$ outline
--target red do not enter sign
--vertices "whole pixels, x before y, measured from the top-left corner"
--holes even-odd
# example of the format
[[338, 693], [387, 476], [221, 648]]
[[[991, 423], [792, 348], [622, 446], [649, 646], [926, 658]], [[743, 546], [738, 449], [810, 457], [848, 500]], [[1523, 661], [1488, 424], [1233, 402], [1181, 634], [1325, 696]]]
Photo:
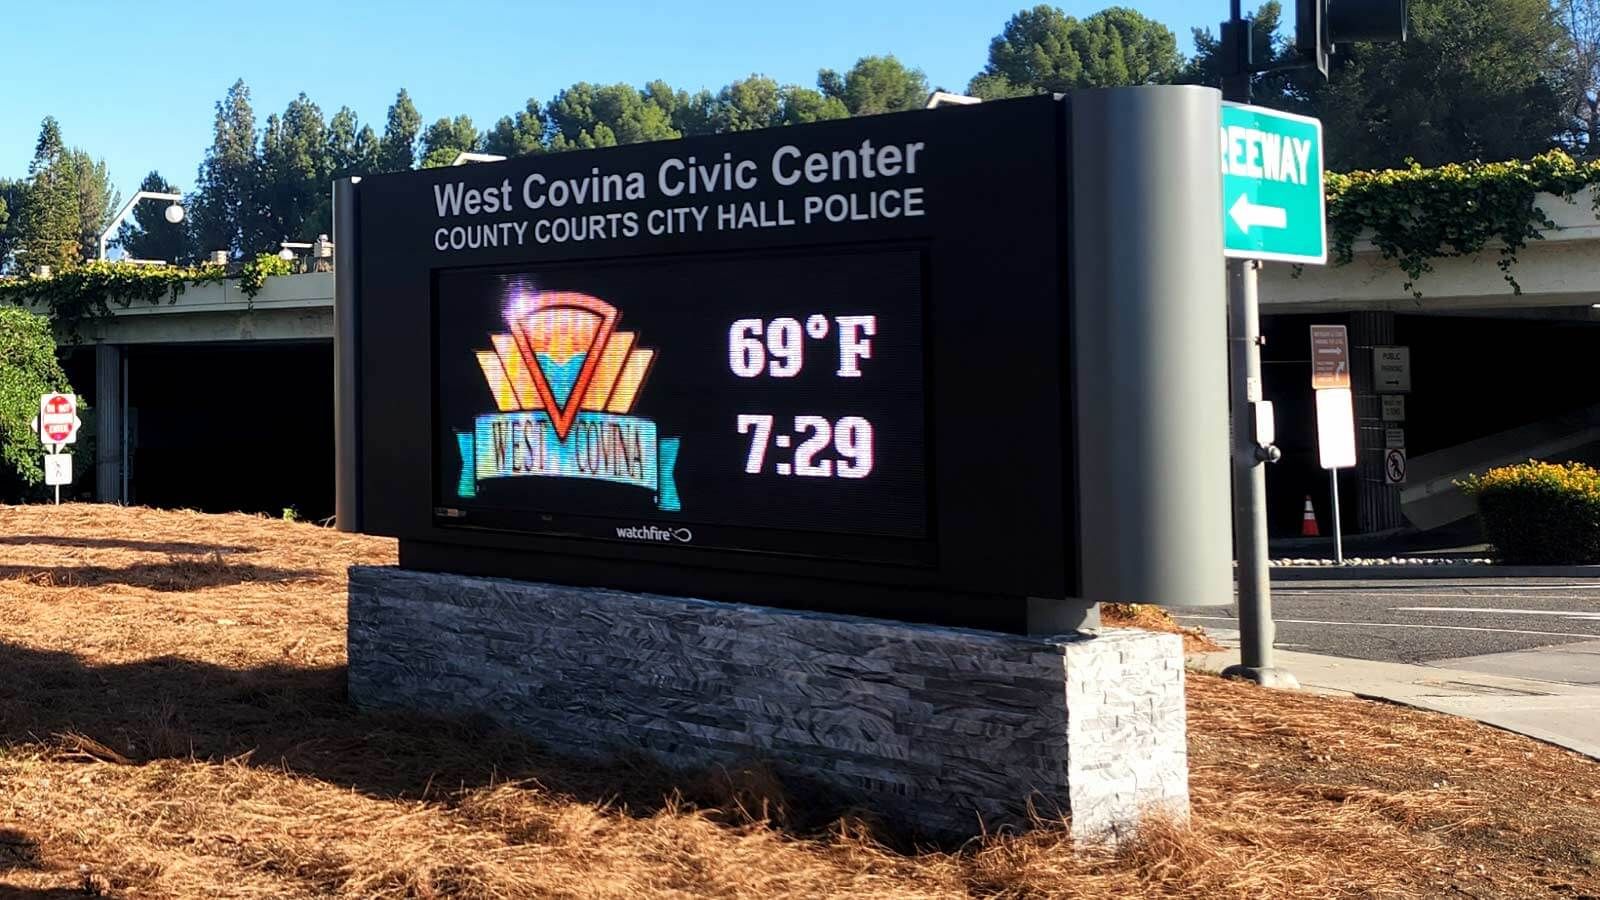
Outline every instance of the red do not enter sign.
[[73, 442], [80, 423], [77, 415], [76, 398], [69, 394], [53, 393], [42, 396], [40, 401], [39, 428], [42, 439], [48, 443], [59, 444]]

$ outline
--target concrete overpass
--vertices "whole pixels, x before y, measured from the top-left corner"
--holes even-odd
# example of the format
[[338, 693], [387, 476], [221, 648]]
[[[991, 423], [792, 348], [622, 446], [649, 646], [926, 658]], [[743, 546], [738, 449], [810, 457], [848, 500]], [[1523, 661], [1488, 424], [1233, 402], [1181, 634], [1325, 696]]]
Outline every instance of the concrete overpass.
[[291, 506], [311, 516], [332, 514], [332, 383], [333, 276], [330, 272], [270, 277], [255, 298], [246, 297], [236, 281], [191, 286], [171, 302], [116, 308], [112, 317], [85, 325], [82, 345], [66, 348], [68, 376], [89, 396], [97, 435], [95, 493], [98, 500], [277, 512]]
[[[1600, 226], [1592, 188], [1569, 200], [1541, 193], [1535, 203], [1554, 225], [1518, 252], [1510, 271], [1522, 290], [1517, 293], [1498, 267], [1503, 256], [1496, 242], [1475, 255], [1435, 259], [1409, 291], [1406, 275], [1368, 240], [1358, 242], [1351, 264], [1304, 268], [1268, 263], [1263, 271], [1260, 288], [1268, 364], [1263, 375], [1268, 396], [1279, 408], [1279, 435], [1290, 429], [1285, 462], [1268, 475], [1276, 536], [1293, 535], [1305, 494], [1314, 497], [1320, 518], [1328, 508], [1326, 476], [1315, 469], [1314, 415], [1310, 409], [1308, 323], [1345, 323], [1351, 332], [1361, 464], [1341, 488], [1347, 530], [1370, 532], [1402, 527], [1435, 528], [1472, 515], [1472, 505], [1453, 484], [1464, 476], [1528, 458], [1596, 460], [1600, 428], [1600, 386], [1593, 377], [1595, 353], [1600, 344]], [[1405, 397], [1405, 422], [1383, 421], [1380, 396], [1372, 383], [1372, 348], [1395, 345], [1410, 347], [1413, 390]], [[1405, 486], [1386, 485], [1381, 462], [1393, 428], [1404, 437], [1410, 462]]]
[[[1521, 251], [1512, 272], [1522, 287], [1520, 295], [1503, 279], [1498, 246], [1472, 256], [1437, 259], [1409, 292], [1404, 274], [1369, 242], [1358, 243], [1353, 263], [1318, 267], [1266, 264], [1261, 281], [1266, 394], [1276, 403], [1284, 461], [1268, 470], [1274, 536], [1298, 535], [1304, 496], [1312, 495], [1327, 532], [1328, 477], [1316, 467], [1307, 324], [1345, 323], [1352, 337], [1361, 463], [1340, 485], [1348, 533], [1444, 525], [1472, 512], [1452, 483], [1465, 474], [1525, 458], [1593, 458], [1600, 427], [1600, 386], [1591, 387], [1600, 337], [1600, 227], [1591, 190], [1569, 201], [1542, 194], [1537, 203], [1554, 225]], [[197, 458], [173, 443], [189, 422], [280, 417], [271, 427], [236, 429], [231, 448], [236, 464], [198, 468], [194, 483], [219, 489], [230, 479], [258, 477], [294, 458], [298, 467], [320, 474], [331, 408], [332, 273], [272, 277], [252, 301], [232, 283], [192, 287], [171, 304], [133, 306], [89, 327], [85, 339], [94, 351], [70, 354], [69, 373], [80, 386], [91, 383], [100, 437], [96, 494], [106, 500], [201, 503], [207, 494], [174, 490], [173, 460]], [[1370, 368], [1374, 346], [1410, 346], [1414, 373], [1404, 422], [1385, 422]], [[1384, 445], [1395, 427], [1403, 431], [1411, 464], [1406, 486], [1390, 487], [1382, 476]], [[206, 408], [192, 410], [173, 396], [188, 388]], [[191, 447], [201, 451], [214, 444], [197, 437]]]

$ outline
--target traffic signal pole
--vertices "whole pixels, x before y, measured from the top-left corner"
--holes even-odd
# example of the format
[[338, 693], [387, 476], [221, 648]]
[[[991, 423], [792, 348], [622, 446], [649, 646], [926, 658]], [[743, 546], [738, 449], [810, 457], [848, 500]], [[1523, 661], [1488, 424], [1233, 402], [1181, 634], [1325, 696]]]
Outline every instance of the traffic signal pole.
[[[1240, 662], [1223, 673], [1273, 687], [1297, 687], [1294, 676], [1273, 667], [1274, 628], [1268, 570], [1264, 464], [1277, 458], [1277, 448], [1261, 444], [1255, 431], [1257, 403], [1262, 400], [1258, 295], [1259, 259], [1228, 259], [1227, 266], [1229, 305], [1230, 374], [1233, 427], [1233, 520], [1237, 565]], [[1256, 73], [1300, 68], [1314, 69], [1326, 78], [1336, 44], [1404, 42], [1407, 32], [1407, 0], [1296, 0], [1296, 58], [1289, 61], [1254, 60], [1253, 21], [1242, 15], [1241, 0], [1230, 0], [1230, 19], [1222, 24], [1220, 60], [1224, 100], [1249, 104], [1252, 78]]]
[[[1265, 466], [1270, 456], [1258, 442], [1254, 426], [1255, 404], [1263, 399], [1258, 292], [1259, 259], [1228, 259], [1227, 268], [1229, 307], [1229, 360], [1232, 419], [1233, 511], [1238, 600], [1237, 608], [1240, 636], [1240, 663], [1224, 670], [1224, 676], [1243, 678], [1269, 687], [1294, 688], [1299, 686], [1293, 675], [1274, 667], [1274, 625], [1271, 608], [1266, 512]], [[1254, 73], [1252, 20], [1242, 17], [1240, 0], [1231, 0], [1231, 19], [1222, 26], [1223, 99], [1247, 104], [1251, 98], [1251, 80]]]

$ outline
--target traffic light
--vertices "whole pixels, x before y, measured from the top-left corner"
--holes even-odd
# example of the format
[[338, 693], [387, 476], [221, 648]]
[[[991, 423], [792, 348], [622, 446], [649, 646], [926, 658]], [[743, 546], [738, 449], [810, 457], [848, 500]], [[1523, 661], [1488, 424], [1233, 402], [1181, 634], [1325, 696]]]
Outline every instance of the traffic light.
[[1312, 63], [1325, 77], [1329, 70], [1329, 59], [1339, 44], [1403, 42], [1407, 34], [1407, 0], [1296, 0], [1296, 48], [1306, 60]]

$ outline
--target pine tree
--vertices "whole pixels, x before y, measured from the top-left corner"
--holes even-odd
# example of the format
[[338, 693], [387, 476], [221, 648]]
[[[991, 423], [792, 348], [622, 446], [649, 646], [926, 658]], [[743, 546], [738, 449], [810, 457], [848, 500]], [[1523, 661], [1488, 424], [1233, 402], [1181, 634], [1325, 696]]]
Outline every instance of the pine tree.
[[357, 115], [347, 106], [342, 106], [328, 122], [326, 153], [332, 165], [335, 179], [353, 174], [365, 174], [358, 166], [356, 142], [360, 127]]
[[507, 157], [515, 157], [540, 152], [544, 149], [545, 128], [542, 110], [537, 100], [530, 97], [523, 110], [512, 116], [503, 116], [483, 137], [484, 148], [486, 152]]
[[82, 149], [75, 148], [67, 152], [68, 167], [74, 188], [73, 192], [76, 201], [77, 241], [81, 258], [92, 259], [98, 257], [100, 236], [121, 204], [121, 194], [115, 189], [104, 160], [95, 159]]
[[852, 115], [870, 115], [922, 108], [929, 94], [926, 77], [920, 69], [909, 68], [891, 55], [863, 57], [842, 76], [830, 68], [821, 70], [818, 77], [818, 88], [824, 96], [841, 102]]
[[421, 137], [422, 158], [419, 165], [425, 169], [450, 165], [460, 153], [476, 151], [480, 144], [480, 137], [469, 116], [462, 115], [454, 118], [441, 118], [428, 127]]
[[650, 94], [623, 83], [602, 86], [581, 81], [562, 91], [547, 104], [545, 117], [554, 131], [549, 144], [553, 150], [584, 149], [677, 138], [682, 135], [674, 126], [668, 110], [662, 108]]
[[329, 149], [330, 136], [319, 107], [303, 93], [289, 103], [282, 117], [270, 116], [261, 138], [260, 159], [260, 178], [253, 206], [261, 210], [259, 230], [247, 239], [256, 252], [272, 251], [283, 240], [306, 241], [331, 229], [331, 205], [330, 186], [336, 163]]
[[214, 250], [226, 250], [236, 257], [256, 249], [246, 244], [245, 233], [255, 235], [259, 230], [259, 212], [253, 205], [258, 169], [255, 122], [248, 86], [239, 79], [229, 89], [223, 100], [216, 104], [213, 145], [208, 149], [198, 174], [196, 193], [190, 206], [192, 221], [191, 231], [197, 244], [198, 255], [203, 256]]
[[29, 183], [22, 179], [0, 179], [0, 275], [6, 274], [17, 268], [18, 262], [13, 255], [20, 248], [20, 224]]
[[422, 123], [421, 117], [406, 90], [402, 88], [388, 111], [386, 127], [378, 149], [377, 159], [378, 169], [381, 173], [411, 170], [416, 162], [416, 147]]
[[71, 157], [64, 146], [58, 122], [48, 115], [42, 122], [34, 156], [29, 167], [29, 186], [19, 219], [18, 252], [19, 267], [28, 270], [45, 265], [61, 268], [81, 260], [79, 202]]
[[1126, 7], [1110, 7], [1080, 20], [1047, 3], [1017, 12], [990, 43], [987, 66], [969, 84], [968, 93], [987, 99], [1097, 87], [1170, 83], [1178, 77], [1183, 61], [1171, 29]]

